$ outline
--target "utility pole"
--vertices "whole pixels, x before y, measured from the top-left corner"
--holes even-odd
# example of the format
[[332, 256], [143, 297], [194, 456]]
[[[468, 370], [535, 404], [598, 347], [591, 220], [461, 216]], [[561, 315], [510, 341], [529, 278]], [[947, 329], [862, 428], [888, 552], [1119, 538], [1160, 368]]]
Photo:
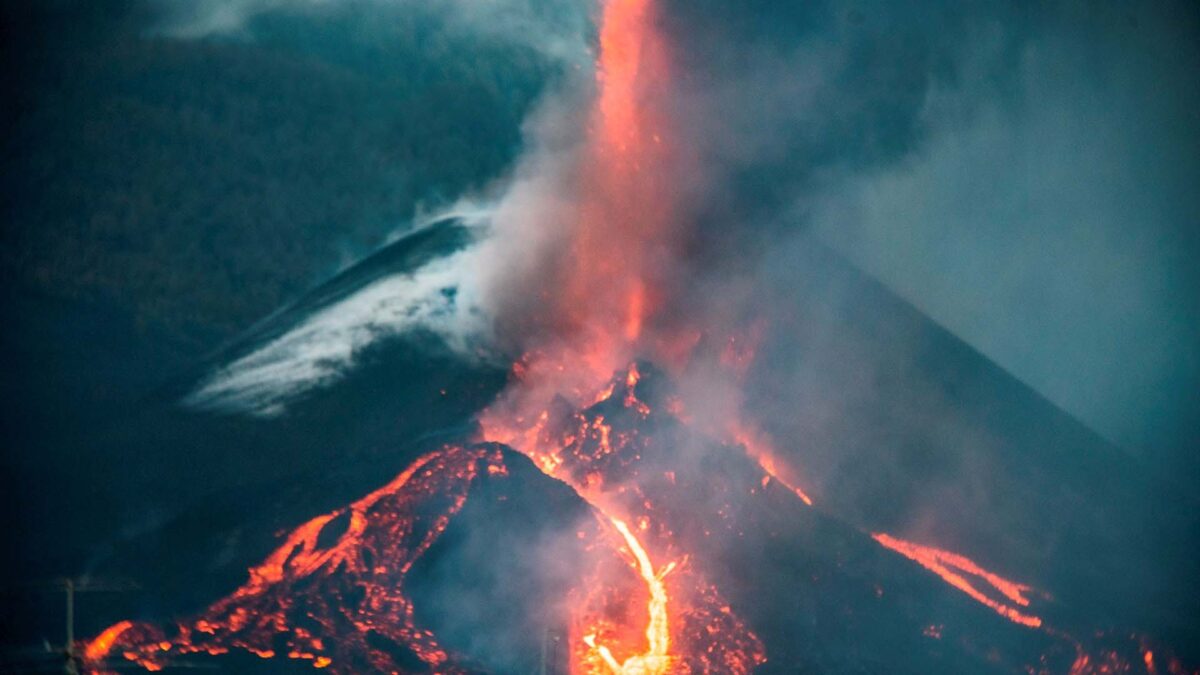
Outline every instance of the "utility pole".
[[557, 675], [559, 671], [559, 663], [560, 661], [559, 648], [561, 640], [561, 636], [549, 628], [545, 628], [542, 633], [539, 675]]
[[73, 578], [67, 578], [65, 582], [66, 606], [66, 649], [67, 661], [65, 670], [68, 675], [79, 675], [77, 656], [75, 650], [74, 625], [74, 599], [75, 583]]
[[547, 653], [548, 649], [549, 628], [544, 628], [541, 639], [541, 643], [540, 666], [539, 675], [547, 675]]
[[66, 659], [65, 672], [69, 675], [79, 675], [81, 671], [81, 656], [77, 650], [75, 635], [75, 593], [80, 592], [126, 592], [140, 589], [139, 585], [130, 581], [110, 579], [104, 580], [85, 577], [79, 579], [73, 578], [64, 578], [54, 585], [65, 592], [65, 641], [64, 650]]
[[[126, 592], [140, 590], [141, 586], [134, 582], [121, 579], [100, 579], [87, 576], [0, 587], [0, 596], [10, 593], [30, 594], [40, 594], [63, 592], [65, 596], [65, 645], [53, 645], [46, 639], [38, 647], [3, 647], [0, 651], [0, 673], [21, 672], [56, 672], [79, 675], [84, 671], [84, 655], [78, 648], [76, 637], [76, 594], [90, 592]], [[214, 669], [212, 664], [181, 661], [171, 661], [171, 669], [186, 668]], [[109, 665], [103, 663], [87, 665], [96, 666], [105, 671], [129, 667], [128, 661]]]

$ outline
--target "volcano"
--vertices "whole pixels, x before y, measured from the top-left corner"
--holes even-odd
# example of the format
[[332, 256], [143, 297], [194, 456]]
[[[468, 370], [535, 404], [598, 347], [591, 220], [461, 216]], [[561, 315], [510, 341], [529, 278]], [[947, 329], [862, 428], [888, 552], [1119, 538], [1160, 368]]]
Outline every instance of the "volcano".
[[[855, 528], [809, 504], [738, 446], [698, 434], [677, 403], [670, 378], [645, 362], [615, 375], [589, 406], [575, 409], [564, 398], [535, 425], [538, 441], [556, 452], [553, 458], [526, 456], [502, 444], [479, 442], [480, 428], [442, 441], [390, 481], [349, 505], [314, 517], [291, 531], [271, 554], [250, 569], [249, 580], [204, 611], [167, 627], [124, 620], [96, 638], [84, 652], [97, 662], [116, 656], [158, 670], [184, 655], [216, 657], [238, 650], [269, 661], [278, 655], [338, 672], [529, 672], [543, 666], [554, 672], [606, 669], [656, 673], [654, 664], [630, 668], [640, 649], [652, 651], [654, 580], [661, 583], [666, 603], [662, 672], [1127, 672], [1133, 667], [1185, 673], [1179, 662], [1165, 661], [1148, 638], [1094, 631], [1086, 615], [1056, 602], [1051, 594], [985, 570], [965, 557]], [[584, 495], [616, 494], [601, 508]], [[609, 517], [612, 510], [630, 516], [629, 524]], [[239, 661], [239, 670], [258, 671], [252, 661]]]
[[[1061, 509], [1054, 491], [1022, 503], [1035, 527], [1010, 533], [1009, 545], [946, 550], [947, 541], [912, 541], [904, 531], [885, 531], [894, 515], [856, 494], [837, 496], [838, 474], [799, 486], [734, 438], [716, 438], [683, 407], [671, 376], [648, 362], [633, 362], [581, 402], [562, 395], [537, 418], [514, 422], [504, 445], [472, 419], [520, 368], [506, 376], [487, 360], [457, 358], [427, 330], [378, 331], [340, 378], [298, 388], [289, 380], [286, 407], [263, 418], [257, 398], [238, 398], [249, 417], [203, 406], [162, 409], [172, 420], [142, 427], [157, 438], [222, 427], [245, 453], [255, 446], [305, 448], [298, 438], [334, 439], [340, 452], [351, 437], [373, 448], [335, 472], [309, 469], [329, 455], [298, 456], [283, 480], [244, 482], [194, 500], [163, 526], [120, 545], [105, 569], [140, 579], [154, 593], [110, 610], [128, 613], [83, 648], [96, 671], [130, 661], [155, 670], [201, 658], [240, 673], [318, 666], [338, 672], [464, 672], [597, 671], [654, 652], [646, 636], [653, 593], [631, 541], [665, 594], [667, 672], [1187, 672], [1157, 639], [1190, 630], [1165, 606], [1141, 623], [1112, 621], [1111, 615], [1146, 616], [1120, 587], [1147, 588], [1136, 576], [1081, 593], [1060, 579], [1097, 579], [1155, 558], [1136, 546], [1105, 547], [1103, 543], [1145, 541], [1147, 525], [1130, 514], [1089, 533], [1083, 520], [1138, 496], [1139, 478], [1094, 436], [961, 344], [946, 351], [969, 364], [925, 369], [920, 380], [899, 387], [893, 410], [904, 413], [903, 392], [933, 388], [976, 392], [960, 399], [960, 422], [1003, 431], [1003, 406], [1025, 418], [1048, 420], [1038, 436], [1021, 427], [1007, 442], [1031, 448], [1068, 439], [1093, 448], [1089, 473], [1065, 472], [1043, 454], [1028, 451], [991, 479], [1028, 487], [1059, 480], [1092, 501]], [[167, 388], [170, 395], [201, 390], [233, 364], [278, 343], [382, 278], [419, 276], [423, 267], [468, 245], [461, 222], [449, 218], [397, 242], [250, 333], [212, 363]], [[851, 291], [879, 306], [883, 291], [814, 243], [807, 268], [823, 282], [805, 289], [815, 308], [833, 283], [842, 299]], [[845, 342], [871, 354], [877, 337], [911, 329], [918, 315], [893, 299], [889, 314], [844, 325]], [[1060, 553], [1023, 568], [1024, 541], [1064, 528], [1090, 546], [1086, 564]], [[892, 427], [899, 440], [862, 457], [858, 480], [879, 481], [906, 448], [923, 442], [900, 417]], [[912, 495], [945, 493], [946, 467], [934, 465], [908, 473]], [[991, 532], [999, 525], [975, 513], [946, 511], [943, 530]], [[808, 442], [776, 442], [775, 457], [800, 477]], [[892, 510], [923, 508], [919, 496], [896, 500]], [[421, 407], [419, 416], [397, 414], [396, 400]], [[924, 331], [953, 345], [953, 339], [926, 322]], [[1084, 486], [1116, 486], [1089, 499]], [[399, 399], [389, 399], [398, 381], [411, 383]], [[348, 416], [347, 400], [369, 414]], [[444, 396], [446, 386], [473, 396]]]
[[[165, 499], [175, 506], [172, 520], [119, 544], [107, 565], [156, 588], [154, 604], [130, 607], [78, 649], [85, 667], [97, 672], [130, 665], [155, 670], [196, 663], [252, 671], [292, 667], [344, 673], [857, 673], [1184, 673], [1195, 656], [1194, 508], [1179, 508], [1177, 485], [1151, 474], [811, 240], [800, 240], [788, 259], [799, 272], [744, 307], [723, 307], [689, 285], [689, 246], [699, 246], [686, 209], [698, 158], [672, 127], [673, 51], [658, 30], [656, 7], [645, 0], [614, 0], [603, 5], [593, 103], [565, 165], [518, 180], [496, 210], [431, 220], [283, 311], [167, 389], [150, 436], [186, 445], [224, 471], [217, 482], [194, 468]], [[147, 432], [132, 421], [127, 438]]]

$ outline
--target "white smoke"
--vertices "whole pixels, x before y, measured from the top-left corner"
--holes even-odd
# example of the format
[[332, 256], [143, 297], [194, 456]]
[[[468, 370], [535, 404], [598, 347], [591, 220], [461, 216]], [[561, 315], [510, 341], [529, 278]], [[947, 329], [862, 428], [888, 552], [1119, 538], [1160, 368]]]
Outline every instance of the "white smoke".
[[285, 333], [211, 373], [184, 401], [187, 406], [224, 412], [239, 412], [268, 417], [284, 413], [287, 404], [305, 393], [341, 380], [354, 366], [367, 349], [385, 339], [422, 332], [440, 337], [451, 350], [471, 358], [479, 358], [486, 343], [491, 321], [481, 307], [478, 286], [472, 271], [478, 269], [479, 245], [473, 245], [464, 250], [429, 262], [418, 269], [383, 277], [303, 319]]
[[593, 80], [580, 72], [540, 104], [525, 123], [526, 150], [509, 176], [495, 185], [497, 196], [482, 204], [465, 197], [450, 209], [416, 222], [411, 232], [451, 217], [476, 231], [476, 239], [462, 250], [412, 270], [379, 279], [307, 317], [280, 336], [212, 372], [183, 402], [188, 407], [267, 417], [284, 414], [289, 403], [308, 392], [336, 383], [354, 369], [367, 349], [383, 340], [423, 332], [441, 338], [449, 349], [470, 359], [489, 358], [514, 345], [497, 335], [515, 327], [497, 325], [500, 320], [521, 322], [522, 308], [540, 301], [527, 284], [571, 227], [574, 212], [573, 172], [583, 119], [580, 114]]
[[371, 26], [384, 33], [388, 30], [387, 11], [434, 14], [445, 21], [447, 26], [457, 28], [472, 36], [528, 46], [556, 60], [584, 63], [588, 60], [587, 36], [589, 31], [588, 5], [567, 0], [442, 0], [432, 3], [415, 0], [151, 0], [158, 17], [152, 32], [177, 39], [197, 39], [218, 36], [252, 37], [252, 23], [257, 19], [275, 13], [314, 14], [338, 10], [364, 8], [372, 12]]

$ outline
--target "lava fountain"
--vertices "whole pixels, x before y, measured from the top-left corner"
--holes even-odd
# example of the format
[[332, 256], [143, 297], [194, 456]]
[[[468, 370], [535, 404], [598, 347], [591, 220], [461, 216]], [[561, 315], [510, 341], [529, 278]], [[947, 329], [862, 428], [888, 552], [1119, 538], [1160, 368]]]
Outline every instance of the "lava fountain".
[[[579, 657], [583, 664], [602, 664], [615, 673], [665, 673], [671, 664], [669, 596], [661, 578], [675, 566], [671, 561], [656, 571], [643, 544], [625, 522], [632, 514], [620, 512], [615, 502], [589, 484], [575, 482], [558, 471], [557, 448], [544, 448], [538, 438], [553, 396], [573, 395], [577, 402], [604, 397], [603, 387], [609, 376], [641, 350], [647, 322], [663, 298], [656, 276], [669, 267], [669, 253], [677, 220], [674, 211], [676, 196], [672, 176], [671, 139], [662, 100], [669, 78], [667, 52], [654, 27], [654, 8], [649, 0], [609, 0], [600, 23], [597, 98], [589, 121], [587, 142], [581, 154], [577, 219], [571, 226], [569, 244], [543, 295], [550, 298], [551, 323], [565, 327], [566, 334], [549, 343], [534, 344], [522, 359], [514, 387], [480, 418], [486, 439], [510, 444], [533, 459], [548, 474], [563, 479], [610, 520], [621, 536], [647, 589], [648, 603], [644, 650], [619, 662], [595, 626], [585, 627], [571, 642], [589, 649]], [[606, 433], [602, 420], [592, 431]]]

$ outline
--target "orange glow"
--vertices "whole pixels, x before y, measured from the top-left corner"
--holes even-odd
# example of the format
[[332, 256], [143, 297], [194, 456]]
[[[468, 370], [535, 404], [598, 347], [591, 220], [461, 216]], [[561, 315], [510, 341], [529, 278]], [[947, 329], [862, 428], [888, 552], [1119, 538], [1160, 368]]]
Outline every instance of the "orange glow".
[[631, 656], [620, 664], [606, 645], [597, 644], [595, 634], [591, 633], [583, 638], [588, 647], [595, 650], [603, 662], [617, 675], [657, 675], [668, 672], [671, 664], [670, 650], [670, 628], [667, 605], [669, 599], [662, 579], [676, 567], [673, 562], [656, 572], [645, 550], [626, 524], [614, 517], [611, 521], [623, 538], [636, 563], [636, 568], [649, 594], [647, 627], [645, 633], [648, 647], [644, 653]]
[[744, 447], [747, 455], [761, 467], [765, 474], [763, 484], [764, 488], [768, 483], [768, 477], [778, 482], [792, 492], [805, 504], [809, 506], [813, 505], [812, 499], [800, 488], [790, 476], [786, 477], [782, 464], [777, 461], [776, 452], [768, 437], [763, 433], [741, 421], [735, 419], [731, 424], [733, 437], [736, 442]]
[[325, 526], [333, 519], [347, 512], [343, 509], [316, 517], [295, 529], [285, 542], [260, 565], [250, 570], [250, 582], [236, 591], [235, 596], [246, 596], [260, 593], [271, 584], [281, 582], [285, 577], [298, 578], [307, 576], [322, 567], [335, 567], [353, 553], [353, 548], [367, 527], [366, 512], [382, 498], [396, 494], [412, 479], [413, 475], [434, 458], [435, 453], [420, 458], [389, 483], [350, 505], [349, 510], [350, 519], [348, 528], [333, 547], [318, 549], [318, 538]]
[[[551, 263], [558, 266], [537, 291], [546, 299], [541, 322], [559, 328], [568, 339], [552, 352], [531, 352], [532, 359], [550, 359], [552, 366], [570, 364], [569, 372], [559, 376], [576, 377], [586, 370], [593, 386], [630, 359], [635, 351], [658, 340], [648, 323], [663, 296], [661, 278], [676, 247], [679, 197], [675, 177], [683, 172], [679, 149], [672, 143], [663, 98], [671, 79], [666, 47], [654, 27], [655, 8], [651, 0], [607, 0], [600, 19], [596, 98], [589, 117], [587, 141], [576, 159], [572, 217], [566, 236], [566, 249]], [[534, 364], [532, 371], [552, 374]]]
[[85, 660], [93, 662], [106, 658], [116, 640], [124, 633], [133, 626], [131, 621], [126, 620], [117, 623], [109, 627], [85, 646], [83, 656]]
[[629, 295], [628, 307], [625, 325], [625, 339], [632, 343], [637, 341], [641, 334], [645, 311], [645, 289], [641, 283], [634, 283]]
[[[313, 667], [355, 673], [352, 664], [340, 668], [333, 649], [343, 649], [369, 661], [372, 670], [387, 672], [403, 670], [387, 652], [371, 647], [367, 636], [374, 634], [404, 646], [431, 670], [441, 670], [450, 659], [431, 632], [416, 625], [411, 603], [403, 592], [409, 568], [435, 542], [465, 502], [469, 486], [477, 475], [502, 476], [507, 472], [498, 449], [449, 447], [420, 457], [392, 481], [348, 506], [313, 518], [294, 529], [262, 563], [250, 569], [247, 583], [209, 607], [198, 618], [178, 624], [176, 636], [168, 638], [158, 629], [125, 621], [110, 627], [87, 646], [87, 659], [97, 661], [115, 651], [148, 670], [159, 670], [166, 664], [164, 652], [218, 655], [237, 648], [266, 659], [277, 657], [276, 644], [285, 641], [287, 658], [311, 661]], [[312, 625], [350, 629], [327, 641], [309, 632]], [[333, 542], [322, 542], [322, 535], [338, 521], [346, 526]], [[346, 588], [356, 588], [354, 597], [342, 595]]]
[[[629, 440], [615, 435], [603, 415], [573, 420], [574, 429], [564, 435], [549, 427], [548, 411], [556, 397], [567, 396], [580, 407], [609, 400], [615, 394], [611, 374], [632, 361], [636, 353], [678, 340], [647, 332], [661, 294], [658, 285], [674, 235], [676, 198], [671, 178], [677, 167], [666, 119], [659, 101], [669, 78], [666, 50], [653, 26], [654, 8], [651, 0], [606, 0], [600, 22], [597, 91], [587, 146], [580, 158], [576, 221], [572, 223], [568, 256], [543, 296], [549, 298], [550, 325], [567, 326], [569, 339], [531, 350], [522, 360], [520, 382], [480, 416], [484, 439], [508, 444], [526, 454], [547, 474], [565, 481], [618, 529], [647, 589], [647, 649], [620, 662], [614, 655], [613, 634], [625, 632], [615, 626], [584, 628], [577, 638], [587, 650], [572, 668], [585, 673], [595, 664], [616, 673], [662, 673], [667, 668], [670, 640], [668, 596], [660, 574], [655, 573], [644, 548], [625, 523], [636, 522], [642, 530], [650, 525], [649, 513], [633, 518], [606, 493], [608, 477], [599, 467]], [[621, 403], [645, 417], [651, 411], [634, 393], [640, 373], [635, 365], [628, 367]], [[585, 455], [578, 454], [585, 442], [591, 450]]]
[[[482, 440], [505, 444], [528, 457], [538, 469], [573, 489], [602, 524], [571, 531], [571, 540], [585, 551], [586, 565], [565, 603], [571, 673], [645, 675], [689, 672], [747, 674], [767, 660], [763, 644], [704, 575], [707, 571], [675, 536], [670, 503], [643, 485], [675, 487], [677, 472], [655, 465], [658, 484], [637, 473], [641, 452], [650, 446], [625, 419], [645, 420], [654, 412], [636, 360], [645, 357], [661, 367], [682, 367], [711, 338], [717, 370], [737, 383], [748, 374], [763, 334], [762, 322], [726, 340], [692, 326], [663, 326], [672, 253], [678, 248], [681, 196], [675, 177], [688, 173], [686, 150], [673, 136], [662, 97], [670, 85], [669, 49], [656, 30], [653, 0], [603, 0], [596, 97], [590, 116], [587, 141], [574, 168], [573, 220], [567, 223], [566, 248], [535, 295], [546, 313], [535, 318], [554, 329], [553, 337], [531, 345], [512, 369], [512, 385], [478, 417]], [[265, 658], [287, 657], [335, 672], [403, 672], [414, 668], [374, 645], [381, 639], [411, 652], [423, 672], [457, 673], [456, 660], [431, 631], [418, 625], [405, 585], [409, 571], [463, 507], [473, 480], [509, 475], [499, 449], [449, 447], [420, 457], [390, 482], [347, 506], [316, 516], [295, 528], [250, 574], [246, 583], [193, 619], [179, 623], [174, 637], [127, 621], [112, 626], [86, 646], [87, 658], [96, 662], [114, 652], [152, 671], [166, 665], [165, 654], [221, 654], [235, 648]], [[875, 533], [874, 540], [931, 571], [953, 587], [1016, 624], [1039, 628], [1043, 620], [1027, 612], [1029, 587], [997, 576], [961, 555]], [[764, 432], [738, 416], [693, 420], [677, 398], [662, 406], [677, 420], [725, 441], [734, 440], [760, 468], [750, 493], [778, 482], [809, 507], [814, 503]], [[926, 637], [942, 640], [943, 624], [924, 627]], [[680, 493], [689, 485], [687, 468], [677, 466]], [[1153, 672], [1153, 653], [1144, 651], [1148, 671]]]
[[639, 141], [639, 110], [636, 85], [642, 61], [642, 53], [646, 30], [647, 0], [609, 0], [605, 6], [600, 37], [601, 64], [597, 74], [601, 93], [598, 104], [598, 110], [605, 140], [614, 147], [625, 152]]
[[949, 584], [1013, 622], [1033, 628], [1042, 626], [1042, 620], [1038, 617], [1024, 613], [1010, 605], [987, 596], [963, 575], [974, 577], [985, 582], [1009, 601], [1020, 607], [1027, 607], [1030, 603], [1025, 594], [1032, 590], [1029, 586], [1005, 579], [980, 567], [968, 558], [954, 553], [901, 540], [884, 533], [876, 533], [871, 536], [880, 544], [916, 562], [937, 575]]
[[[548, 410], [505, 415], [503, 406], [490, 409], [482, 418], [484, 439], [509, 443], [528, 456], [547, 473], [571, 486], [616, 530], [622, 555], [615, 560], [625, 565], [603, 563], [607, 547], [597, 549], [598, 565], [587, 577], [568, 606], [572, 617], [569, 639], [573, 673], [747, 672], [765, 660], [760, 642], [729, 609], [718, 593], [694, 571], [679, 568], [687, 558], [658, 514], [655, 494], [643, 493], [635, 474], [625, 474], [640, 457], [640, 436], [626, 425], [654, 414], [648, 403], [637, 396], [642, 374], [635, 362], [578, 398], [597, 409], [578, 410], [555, 423]], [[656, 570], [647, 551], [658, 550], [673, 561]], [[631, 563], [641, 586], [630, 586], [624, 572]], [[677, 590], [669, 593], [665, 578], [670, 573]], [[608, 415], [614, 405], [628, 412]], [[662, 476], [673, 483], [673, 471]], [[631, 614], [630, 607], [644, 608]]]

